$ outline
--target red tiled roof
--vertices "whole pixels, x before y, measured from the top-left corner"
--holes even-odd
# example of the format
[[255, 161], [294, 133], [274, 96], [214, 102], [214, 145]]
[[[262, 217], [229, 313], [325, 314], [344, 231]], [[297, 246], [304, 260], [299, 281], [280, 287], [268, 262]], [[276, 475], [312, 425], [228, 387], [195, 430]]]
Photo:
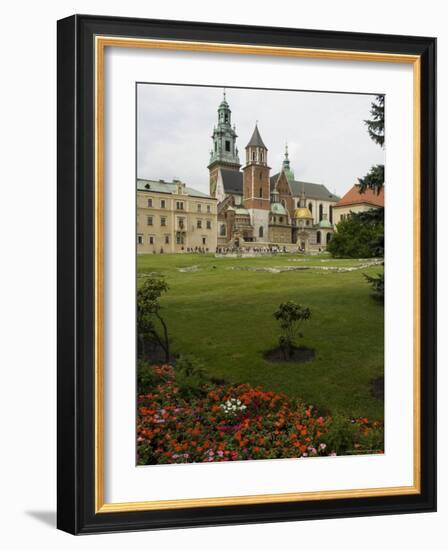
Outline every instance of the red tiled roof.
[[378, 195], [376, 191], [369, 189], [367, 189], [364, 193], [360, 193], [358, 184], [355, 184], [336, 204], [335, 206], [342, 206], [360, 204], [368, 204], [380, 207], [384, 207], [384, 186]]

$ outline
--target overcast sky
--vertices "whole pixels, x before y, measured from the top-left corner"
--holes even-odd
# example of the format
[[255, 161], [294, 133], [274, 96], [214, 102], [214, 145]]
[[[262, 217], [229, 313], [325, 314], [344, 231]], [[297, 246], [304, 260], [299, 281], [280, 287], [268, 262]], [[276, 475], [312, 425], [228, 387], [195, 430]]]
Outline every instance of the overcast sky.
[[[341, 196], [375, 164], [384, 163], [384, 151], [370, 139], [363, 121], [368, 118], [373, 95], [345, 94], [227, 88], [227, 98], [238, 135], [237, 142], [241, 162], [245, 157], [244, 149], [250, 138], [257, 120], [260, 133], [268, 150], [268, 163], [273, 174], [279, 171], [284, 155], [285, 142], [289, 147], [289, 156], [296, 179], [325, 184], [329, 190]], [[171, 180], [176, 177], [199, 191], [208, 192], [208, 164], [212, 141], [211, 137], [217, 118], [217, 109], [223, 97], [223, 88], [148, 84], [139, 84], [137, 91], [137, 172], [139, 178]]]

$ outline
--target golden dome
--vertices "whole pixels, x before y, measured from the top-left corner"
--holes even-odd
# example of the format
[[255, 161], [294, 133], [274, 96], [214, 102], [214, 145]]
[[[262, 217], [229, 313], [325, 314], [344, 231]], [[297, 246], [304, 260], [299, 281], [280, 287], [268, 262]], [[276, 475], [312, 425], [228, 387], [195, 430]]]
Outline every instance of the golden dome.
[[305, 207], [300, 207], [295, 209], [294, 214], [294, 218], [297, 219], [313, 219], [313, 217], [309, 209]]

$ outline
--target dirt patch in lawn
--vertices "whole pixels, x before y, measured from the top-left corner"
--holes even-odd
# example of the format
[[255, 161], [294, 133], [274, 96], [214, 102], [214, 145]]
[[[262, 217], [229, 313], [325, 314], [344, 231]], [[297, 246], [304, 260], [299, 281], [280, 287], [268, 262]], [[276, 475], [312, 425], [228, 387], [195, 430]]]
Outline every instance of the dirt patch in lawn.
[[384, 376], [381, 376], [371, 380], [370, 385], [370, 389], [371, 395], [375, 398], [379, 400], [384, 400]]
[[278, 347], [264, 353], [263, 355], [266, 360], [270, 362], [277, 363], [282, 362], [291, 363], [309, 363], [314, 359], [315, 355], [315, 350], [310, 348], [304, 347], [296, 347], [289, 351], [289, 353], [285, 353], [285, 349]]

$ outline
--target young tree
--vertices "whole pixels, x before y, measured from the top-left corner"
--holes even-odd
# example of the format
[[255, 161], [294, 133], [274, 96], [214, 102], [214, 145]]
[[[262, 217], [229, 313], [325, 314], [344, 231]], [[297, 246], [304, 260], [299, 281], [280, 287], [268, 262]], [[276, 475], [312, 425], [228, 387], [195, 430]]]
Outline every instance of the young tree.
[[303, 323], [311, 318], [311, 310], [308, 308], [300, 305], [293, 301], [289, 301], [280, 304], [278, 309], [275, 311], [274, 316], [280, 323], [281, 334], [279, 340], [279, 344], [283, 351], [285, 359], [287, 359], [291, 357], [299, 337], [300, 338], [304, 336], [300, 330]]
[[167, 325], [160, 313], [161, 307], [159, 302], [161, 295], [167, 291], [169, 287], [163, 278], [146, 278], [137, 292], [137, 324], [138, 336], [142, 343], [147, 342], [155, 342], [163, 349], [165, 356], [165, 361], [168, 363], [170, 359], [170, 345]]

